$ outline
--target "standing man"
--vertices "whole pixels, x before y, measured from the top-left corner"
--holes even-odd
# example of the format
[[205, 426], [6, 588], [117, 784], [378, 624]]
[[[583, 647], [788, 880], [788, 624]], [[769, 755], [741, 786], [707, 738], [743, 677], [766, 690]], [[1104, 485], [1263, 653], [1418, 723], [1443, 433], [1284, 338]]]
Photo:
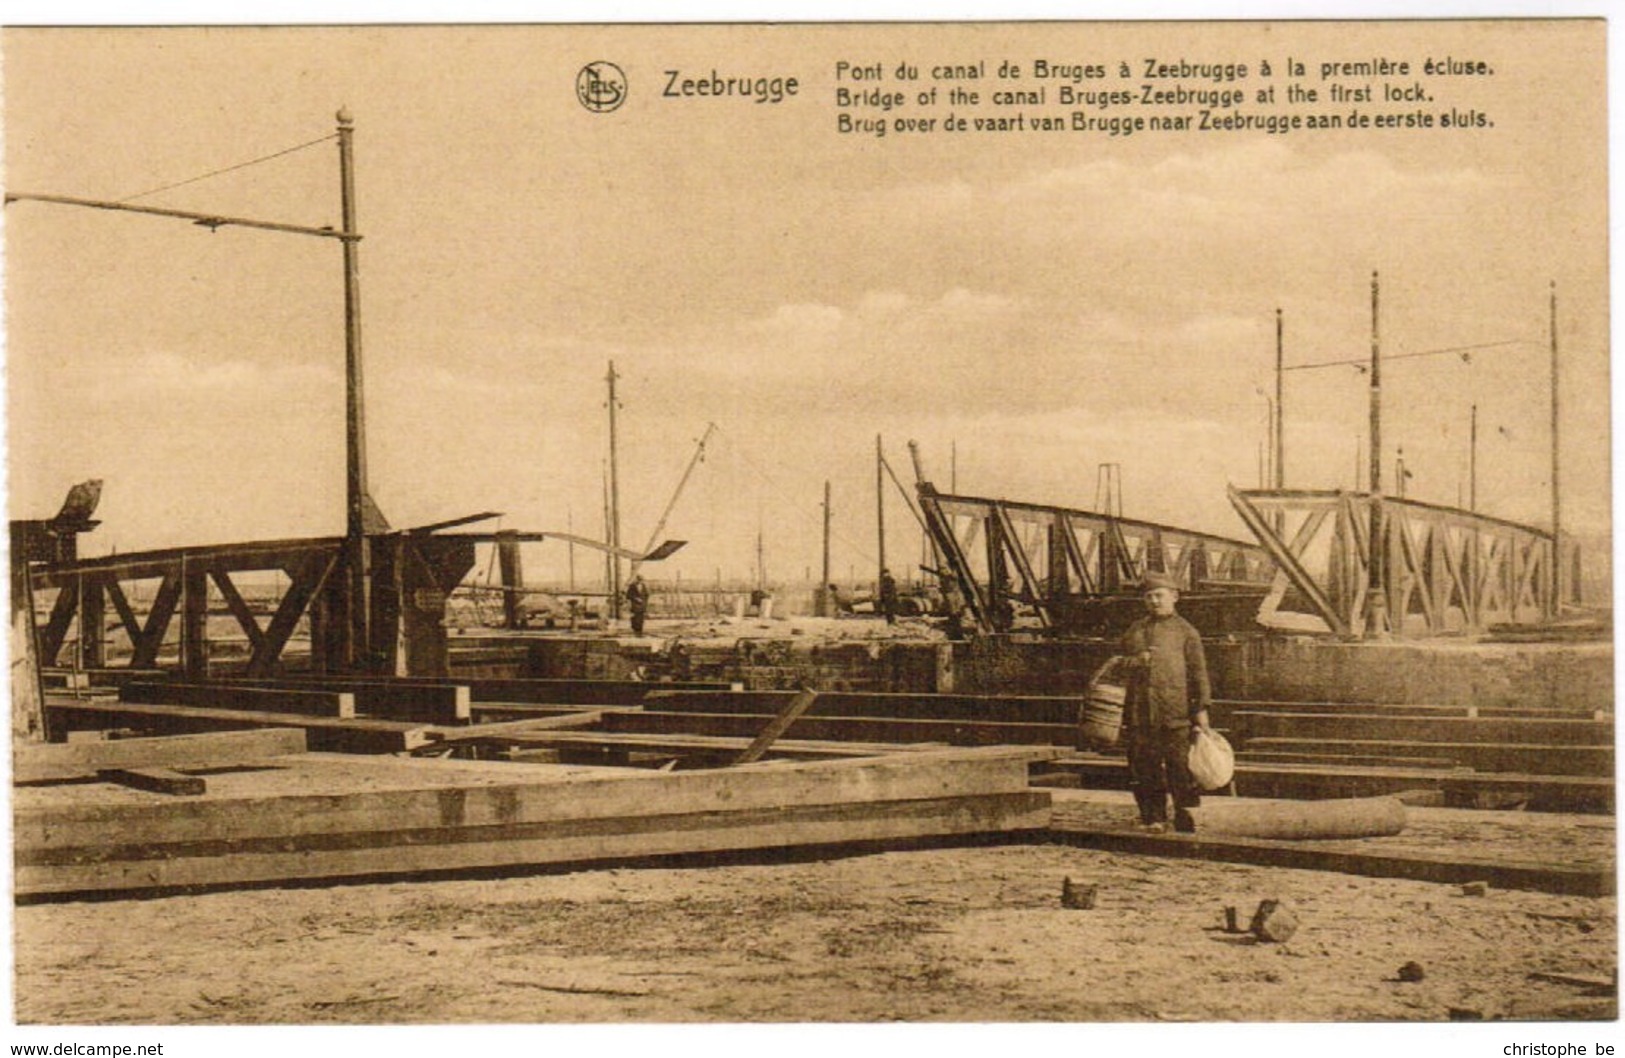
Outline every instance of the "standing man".
[[879, 607], [888, 625], [895, 623], [898, 606], [897, 584], [888, 569], [882, 569], [879, 582]]
[[1191, 624], [1175, 612], [1179, 594], [1177, 582], [1165, 573], [1151, 572], [1141, 582], [1147, 613], [1126, 631], [1122, 644], [1127, 679], [1125, 714], [1130, 781], [1144, 829], [1157, 834], [1168, 830], [1168, 796], [1173, 795], [1175, 828], [1184, 832], [1193, 829], [1187, 809], [1199, 806], [1200, 793], [1188, 770], [1188, 756], [1195, 726], [1209, 731], [1210, 684], [1200, 635]]
[[625, 596], [629, 605], [632, 633], [637, 636], [642, 636], [648, 607], [650, 593], [647, 585], [640, 574], [634, 574], [625, 591]]

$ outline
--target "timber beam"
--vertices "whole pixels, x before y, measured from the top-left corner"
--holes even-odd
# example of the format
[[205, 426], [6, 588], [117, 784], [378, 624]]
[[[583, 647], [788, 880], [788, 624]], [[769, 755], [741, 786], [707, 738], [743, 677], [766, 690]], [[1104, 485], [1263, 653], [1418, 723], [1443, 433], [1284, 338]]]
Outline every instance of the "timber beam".
[[1283, 868], [1328, 871], [1369, 877], [1396, 878], [1452, 884], [1483, 880], [1494, 887], [1593, 897], [1610, 896], [1617, 892], [1613, 867], [1604, 869], [1531, 862], [1391, 851], [1377, 851], [1350, 843], [1316, 842], [1312, 847], [1296, 841], [1238, 837], [1207, 837], [1175, 833], [1155, 835], [1115, 828], [1093, 828], [1054, 821], [1047, 836], [1057, 842], [1094, 850]]
[[311, 749], [367, 753], [399, 753], [417, 748], [428, 742], [424, 725], [365, 718], [345, 718], [243, 709], [174, 705], [155, 705], [70, 699], [47, 696], [46, 707], [56, 731], [126, 728], [161, 735], [283, 727], [304, 730]]
[[307, 751], [305, 731], [291, 728], [268, 728], [161, 737], [55, 743], [13, 744], [13, 783], [39, 782], [83, 777], [104, 769], [160, 767], [222, 767]]

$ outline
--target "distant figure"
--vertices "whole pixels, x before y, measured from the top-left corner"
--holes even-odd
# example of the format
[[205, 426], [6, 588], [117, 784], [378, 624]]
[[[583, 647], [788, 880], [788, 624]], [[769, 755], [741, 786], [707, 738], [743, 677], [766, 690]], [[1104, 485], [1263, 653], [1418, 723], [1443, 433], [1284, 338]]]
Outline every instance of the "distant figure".
[[882, 569], [879, 581], [879, 608], [888, 625], [895, 623], [898, 607], [898, 594], [896, 582], [888, 569]]
[[851, 604], [842, 599], [837, 585], [832, 583], [826, 586], [829, 611], [832, 616], [851, 612]]
[[630, 608], [631, 629], [634, 635], [642, 636], [645, 620], [647, 615], [650, 592], [647, 584], [640, 575], [635, 573], [624, 592]]
[[954, 581], [944, 579], [941, 602], [942, 612], [946, 618], [943, 629], [950, 640], [959, 641], [967, 638], [964, 623], [966, 603], [962, 592]]
[[1201, 638], [1195, 627], [1175, 612], [1179, 594], [1177, 582], [1165, 573], [1151, 572], [1141, 582], [1148, 615], [1133, 623], [1120, 644], [1127, 676], [1124, 714], [1130, 781], [1143, 828], [1156, 833], [1167, 830], [1169, 794], [1174, 801], [1176, 830], [1192, 829], [1188, 810], [1200, 804], [1200, 792], [1189, 771], [1188, 760], [1194, 726], [1208, 731], [1211, 690]]

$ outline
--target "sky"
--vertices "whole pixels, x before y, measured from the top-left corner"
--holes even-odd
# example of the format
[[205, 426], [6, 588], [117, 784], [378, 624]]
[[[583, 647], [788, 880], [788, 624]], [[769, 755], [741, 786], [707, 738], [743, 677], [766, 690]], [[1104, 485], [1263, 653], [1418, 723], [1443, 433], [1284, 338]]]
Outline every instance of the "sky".
[[[1224, 487], [1257, 485], [1273, 390], [1277, 308], [1289, 366], [1369, 357], [1372, 273], [1379, 273], [1386, 485], [1402, 447], [1410, 496], [1453, 505], [1466, 499], [1470, 408], [1478, 406], [1479, 509], [1544, 527], [1550, 518], [1550, 290], [1558, 292], [1564, 528], [1594, 539], [1609, 533], [1606, 113], [1602, 23], [1555, 22], [708, 26], [8, 29], [2, 35], [6, 190], [117, 200], [319, 140], [287, 155], [139, 198], [140, 203], [321, 226], [340, 222], [334, 111], [354, 113], [369, 473], [372, 494], [397, 528], [501, 510], [501, 527], [603, 536], [609, 361], [618, 371], [618, 474], [624, 543], [646, 542], [709, 422], [718, 428], [661, 535], [691, 542], [656, 575], [694, 581], [752, 575], [759, 534], [770, 581], [819, 574], [822, 483], [832, 484], [832, 573], [864, 580], [876, 571], [875, 438], [906, 485], [913, 439], [930, 480], [967, 494], [1091, 508], [1100, 463], [1120, 464], [1126, 515], [1245, 538]], [[4, 210], [10, 516], [49, 517], [74, 481], [103, 477], [102, 527], [81, 543], [84, 553], [343, 532], [343, 334], [340, 252], [334, 241], [19, 201]], [[840, 134], [837, 64], [923, 67], [960, 63], [1104, 63], [1151, 59], [1282, 63], [1290, 55], [1316, 63], [1381, 58], [1482, 58], [1495, 75], [1428, 83], [1444, 108], [1490, 115], [1488, 128], [1248, 133]], [[1285, 375], [1285, 480], [1292, 487], [1354, 487], [1366, 441], [1368, 376], [1346, 364]], [[799, 93], [779, 104], [662, 96], [667, 72], [798, 78]], [[573, 93], [582, 66], [603, 59], [621, 66], [631, 90], [615, 112], [588, 112]], [[908, 570], [920, 554], [919, 531], [886, 483], [889, 564]], [[549, 543], [526, 549], [531, 578], [564, 576], [566, 549]], [[577, 554], [583, 581], [600, 566]]]
[[[874, 566], [874, 437], [906, 482], [913, 438], [933, 480], [971, 494], [1090, 507], [1100, 462], [1122, 464], [1126, 513], [1241, 537], [1223, 485], [1256, 483], [1280, 308], [1292, 365], [1368, 356], [1371, 272], [1381, 273], [1381, 341], [1389, 355], [1481, 344], [1469, 364], [1450, 354], [1391, 362], [1385, 377], [1385, 464], [1403, 444], [1414, 496], [1453, 504], [1463, 490], [1468, 409], [1480, 405], [1480, 508], [1543, 525], [1549, 515], [1547, 291], [1559, 288], [1565, 524], [1593, 536], [1610, 528], [1604, 31], [1594, 23], [1341, 25], [669, 28], [0, 30], [4, 188], [118, 199], [329, 136], [341, 104], [355, 115], [371, 491], [397, 527], [495, 508], [508, 528], [594, 531], [602, 519], [607, 361], [620, 371], [623, 537], [640, 543], [652, 530], [708, 422], [719, 428], [664, 534], [692, 541], [671, 565], [692, 579], [749, 572], [761, 530], [771, 577], [818, 568], [821, 487], [832, 482], [837, 575]], [[328, 241], [19, 202], [2, 212], [9, 516], [48, 517], [75, 480], [106, 478], [101, 527], [83, 541], [84, 553], [340, 532], [343, 526], [343, 324], [338, 249]], [[1351, 61], [1389, 53], [1471, 55], [1495, 63], [1496, 79], [1450, 89], [1463, 108], [1494, 113], [1493, 131], [1047, 139], [843, 137], [833, 131], [836, 62], [967, 61], [1006, 54], [1021, 61], [1299, 54]], [[339, 223], [336, 153], [330, 141], [140, 201], [316, 225]], [[1352, 486], [1366, 421], [1366, 377], [1345, 365], [1287, 375], [1287, 480], [1294, 487]], [[660, 101], [663, 69], [797, 75], [804, 95], [776, 106]], [[1305, 1043], [1324, 1053], [1437, 1051], [1441, 1039], [1410, 1026], [1271, 1026], [1270, 1043]], [[576, 72], [602, 58], [625, 68], [633, 93], [617, 112], [591, 115], [574, 102]], [[1186, 1040], [1208, 1051], [1258, 1051], [1248, 1026], [1194, 1026]], [[889, 492], [890, 555], [910, 554], [919, 540]], [[345, 18], [332, 2], [281, 7], [272, 18]], [[529, 548], [526, 570], [561, 572], [558, 547]], [[1109, 1047], [1134, 1026], [1089, 1025], [1089, 1041]], [[777, 1048], [829, 1038], [799, 1029], [769, 1040]], [[1077, 1045], [1073, 1026], [1049, 1026], [1048, 1042]], [[1479, 1042], [1500, 1048], [1507, 1032], [1486, 1024]], [[1563, 1027], [1518, 1038], [1569, 1040]]]

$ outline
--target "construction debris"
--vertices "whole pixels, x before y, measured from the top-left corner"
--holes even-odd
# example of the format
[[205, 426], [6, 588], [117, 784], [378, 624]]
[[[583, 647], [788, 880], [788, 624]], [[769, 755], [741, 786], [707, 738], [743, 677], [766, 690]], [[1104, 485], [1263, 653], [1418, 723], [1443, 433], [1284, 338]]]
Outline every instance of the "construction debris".
[[1075, 885], [1069, 877], [1064, 877], [1061, 894], [1061, 904], [1063, 908], [1085, 910], [1094, 909], [1099, 886], [1094, 884], [1082, 885]]
[[1244, 801], [1237, 799], [1211, 798], [1204, 805], [1188, 810], [1197, 834], [1291, 840], [1370, 837], [1399, 834], [1405, 827], [1405, 806], [1396, 797], [1360, 798], [1316, 801]]
[[1294, 935], [1299, 927], [1299, 920], [1294, 908], [1286, 900], [1264, 899], [1259, 905], [1250, 923], [1249, 930], [1259, 941], [1270, 943], [1284, 943]]

